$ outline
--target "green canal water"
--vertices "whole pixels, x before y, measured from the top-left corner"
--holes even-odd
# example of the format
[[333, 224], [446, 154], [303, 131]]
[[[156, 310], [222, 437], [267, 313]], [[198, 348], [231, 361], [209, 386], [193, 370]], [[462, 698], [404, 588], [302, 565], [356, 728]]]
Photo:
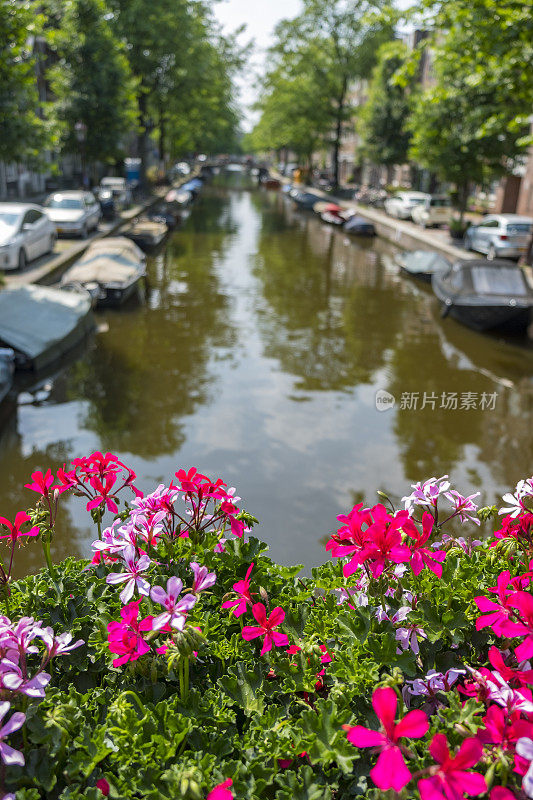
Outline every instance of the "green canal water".
[[[98, 449], [115, 452], [138, 473], [138, 484], [145, 492], [170, 479], [177, 468], [193, 466], [236, 487], [245, 507], [261, 520], [256, 534], [269, 543], [273, 558], [285, 563], [317, 564], [325, 560], [324, 540], [336, 526], [336, 516], [361, 499], [372, 505], [380, 488], [398, 500], [415, 480], [448, 473], [458, 489], [468, 494], [480, 490], [482, 503], [492, 503], [520, 478], [533, 472], [533, 355], [532, 348], [473, 333], [451, 319], [442, 320], [432, 292], [399, 275], [391, 260], [395, 249], [384, 241], [357, 242], [308, 213], [296, 211], [281, 193], [258, 190], [241, 175], [218, 177], [204, 192], [184, 224], [149, 262], [144, 299], [118, 311], [98, 315], [99, 331], [69, 363], [47, 381], [46, 392], [22, 395], [18, 407], [4, 420], [0, 435], [0, 514], [11, 518], [35, 497], [22, 487], [34, 469], [56, 468], [69, 459]], [[53, 548], [54, 558], [89, 554], [93, 534], [81, 498], [71, 498], [63, 504]], [[41, 566], [40, 547], [32, 542], [16, 555], [18, 574]], [[394, 407], [376, 408], [377, 391], [395, 396]]]

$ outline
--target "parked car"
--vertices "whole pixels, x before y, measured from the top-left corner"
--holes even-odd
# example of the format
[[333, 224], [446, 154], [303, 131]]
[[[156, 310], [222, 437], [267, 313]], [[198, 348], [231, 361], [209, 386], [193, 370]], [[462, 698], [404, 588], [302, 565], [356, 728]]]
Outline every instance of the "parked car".
[[416, 191], [400, 191], [392, 197], [385, 200], [384, 207], [386, 212], [391, 216], [401, 219], [411, 219], [413, 209], [417, 206], [425, 203], [431, 196], [428, 194]]
[[415, 205], [411, 212], [411, 216], [414, 222], [424, 227], [428, 227], [437, 226], [449, 223], [451, 218], [451, 202], [448, 197], [440, 195], [432, 195], [422, 203]]
[[113, 198], [115, 209], [124, 209], [129, 207], [132, 203], [133, 198], [131, 190], [125, 178], [108, 176], [101, 179], [98, 189], [99, 198], [104, 194], [110, 191]]
[[91, 192], [72, 190], [55, 193], [49, 196], [44, 204], [47, 215], [55, 225], [58, 234], [73, 235], [78, 235], [85, 239], [89, 231], [97, 228], [102, 213], [99, 203]]
[[0, 203], [0, 269], [7, 270], [18, 269], [24, 269], [27, 263], [53, 250], [56, 238], [55, 225], [50, 221], [43, 208], [33, 204], [13, 203]]
[[533, 230], [533, 218], [513, 214], [495, 214], [486, 216], [478, 224], [469, 226], [464, 238], [464, 245], [466, 249], [486, 254], [489, 261], [499, 257], [518, 258], [526, 253], [530, 235]]

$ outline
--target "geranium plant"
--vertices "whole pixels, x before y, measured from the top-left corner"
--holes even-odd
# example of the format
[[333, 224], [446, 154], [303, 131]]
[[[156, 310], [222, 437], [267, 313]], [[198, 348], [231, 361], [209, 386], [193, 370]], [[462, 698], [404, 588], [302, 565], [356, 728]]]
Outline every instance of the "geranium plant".
[[[12, 521], [4, 519], [6, 557], [1, 571], [0, 646], [0, 796], [21, 800], [97, 798], [182, 798], [186, 800], [390, 798], [519, 800], [533, 796], [533, 658], [533, 481], [526, 479], [504, 498], [502, 521], [485, 541], [477, 538], [479, 521], [498, 519], [497, 509], [476, 509], [475, 495], [463, 496], [443, 476], [416, 483], [398, 510], [387, 500], [370, 507], [359, 504], [339, 518], [339, 528], [328, 537], [325, 564], [304, 577], [301, 568], [276, 565], [267, 557], [266, 546], [250, 534], [256, 520], [241, 508], [235, 490], [192, 469], [177, 471], [173, 480], [145, 496], [135, 487], [135, 474], [112, 454], [93, 453], [57, 472], [35, 472], [27, 489], [39, 497], [37, 505]], [[55, 519], [67, 494], [81, 495], [96, 529], [91, 561], [52, 562]], [[48, 569], [14, 582], [10, 573], [21, 536], [42, 540]]]

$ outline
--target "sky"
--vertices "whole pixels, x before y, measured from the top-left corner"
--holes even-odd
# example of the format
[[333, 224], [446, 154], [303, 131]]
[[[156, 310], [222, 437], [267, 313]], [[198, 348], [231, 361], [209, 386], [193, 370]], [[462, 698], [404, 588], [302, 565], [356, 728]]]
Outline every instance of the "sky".
[[300, 0], [222, 0], [214, 6], [216, 15], [223, 27], [224, 32], [230, 33], [244, 23], [247, 28], [239, 39], [243, 44], [253, 38], [255, 45], [254, 54], [250, 61], [249, 73], [239, 81], [240, 98], [241, 104], [244, 108], [244, 117], [243, 126], [245, 130], [249, 130], [258, 116], [249, 108], [257, 96], [257, 92], [253, 85], [256, 73], [261, 73], [266, 50], [273, 40], [273, 29], [280, 19], [294, 17], [301, 8]]

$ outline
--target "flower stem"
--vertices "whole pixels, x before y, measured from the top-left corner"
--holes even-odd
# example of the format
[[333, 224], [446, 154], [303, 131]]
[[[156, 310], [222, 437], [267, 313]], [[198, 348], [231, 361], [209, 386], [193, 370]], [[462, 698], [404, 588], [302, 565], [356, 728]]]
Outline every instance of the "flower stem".
[[101, 522], [101, 518], [100, 515], [97, 521], [98, 533], [98, 537], [100, 541], [102, 538]]
[[50, 541], [44, 540], [44, 538], [42, 542], [43, 550], [47, 566], [51, 577], [54, 582], [56, 577], [51, 558], [50, 547]]

